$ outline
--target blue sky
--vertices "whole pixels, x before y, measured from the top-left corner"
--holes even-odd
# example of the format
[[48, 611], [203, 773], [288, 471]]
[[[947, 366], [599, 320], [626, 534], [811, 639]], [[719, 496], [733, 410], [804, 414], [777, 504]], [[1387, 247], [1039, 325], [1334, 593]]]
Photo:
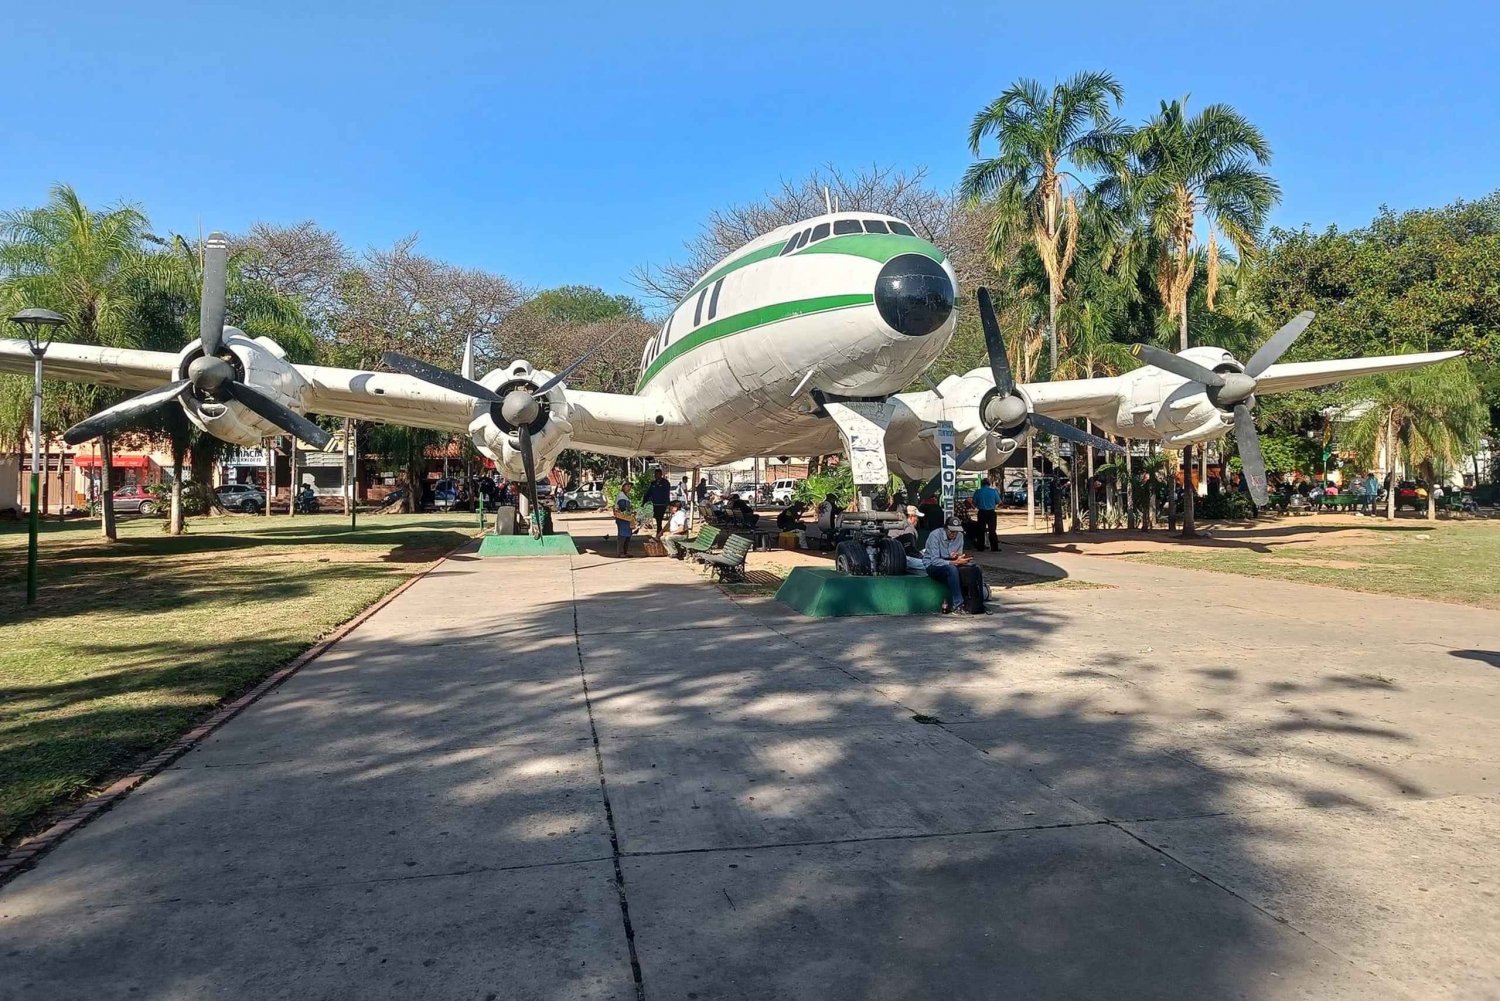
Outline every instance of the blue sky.
[[347, 3], [328, 0], [127, 4], [107, 3], [13, 4], [0, 28], [4, 44], [6, 151], [0, 158], [0, 207], [40, 203], [50, 183], [68, 180], [92, 203], [127, 199], [146, 208], [158, 230], [243, 229], [254, 221], [318, 220], [359, 248], [418, 232], [424, 252], [539, 286], [581, 282], [623, 292], [632, 266], [673, 257], [711, 209], [746, 199], [820, 164], [926, 166], [937, 184], [953, 185], [969, 161], [965, 131], [974, 112], [1018, 76], [1051, 81], [1087, 67], [1112, 70], [1126, 87], [1125, 117], [1138, 121], [1170, 96], [1233, 103], [1268, 134], [1284, 196], [1276, 224], [1361, 225], [1384, 203], [1399, 209], [1480, 196], [1500, 186], [1500, 5], [1489, 2], [1114, 3], [1032, 7], [997, 2], [707, 3]]

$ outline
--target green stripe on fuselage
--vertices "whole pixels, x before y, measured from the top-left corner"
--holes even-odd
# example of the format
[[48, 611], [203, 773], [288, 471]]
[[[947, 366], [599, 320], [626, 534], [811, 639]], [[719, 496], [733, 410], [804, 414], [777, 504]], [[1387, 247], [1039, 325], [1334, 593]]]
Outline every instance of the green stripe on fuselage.
[[902, 254], [921, 254], [941, 264], [944, 259], [942, 253], [934, 246], [921, 238], [892, 234], [849, 234], [825, 239], [789, 255], [793, 257], [821, 253], [841, 254], [864, 257], [882, 264]]
[[668, 345], [641, 375], [636, 386], [637, 393], [670, 362], [685, 353], [710, 341], [794, 317], [872, 304], [874, 295], [862, 293], [818, 297], [770, 305], [749, 310], [708, 323]]
[[[849, 234], [826, 238], [788, 256], [818, 253], [832, 253], [863, 257], [881, 263], [905, 253], [921, 254], [941, 263], [945, 256], [934, 246], [921, 238], [892, 234]], [[780, 255], [785, 246], [785, 241], [779, 241], [725, 263], [701, 279], [683, 298], [684, 303], [714, 282], [728, 274], [750, 265]]]
[[684, 303], [704, 288], [731, 272], [769, 258], [777, 256], [785, 246], [784, 240], [772, 244], [727, 262], [704, 277], [683, 298]]

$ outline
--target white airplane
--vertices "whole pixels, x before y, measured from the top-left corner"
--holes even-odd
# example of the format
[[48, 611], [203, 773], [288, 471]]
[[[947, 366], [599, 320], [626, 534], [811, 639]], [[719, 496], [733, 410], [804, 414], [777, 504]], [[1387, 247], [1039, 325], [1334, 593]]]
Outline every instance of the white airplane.
[[[937, 429], [952, 427], [957, 467], [983, 471], [1003, 464], [1032, 430], [1119, 450], [1061, 421], [1084, 416], [1112, 434], [1179, 445], [1206, 441], [1235, 430], [1255, 493], [1265, 489], [1251, 409], [1257, 394], [1320, 386], [1356, 376], [1430, 364], [1460, 355], [1458, 351], [1287, 364], [1274, 363], [1312, 318], [1307, 312], [1282, 328], [1244, 365], [1219, 348], [1197, 346], [1178, 355], [1140, 344], [1134, 349], [1147, 365], [1117, 377], [1015, 384], [986, 293], [978, 296], [991, 367], [944, 379], [934, 390], [904, 392], [940, 355], [955, 331], [956, 280], [945, 254], [898, 219], [872, 212], [833, 212], [774, 230], [729, 255], [704, 274], [645, 347], [634, 394], [571, 390], [564, 381], [584, 357], [554, 375], [518, 360], [481, 376], [452, 373], [395, 353], [384, 356], [389, 372], [291, 364], [275, 342], [223, 325], [227, 241], [217, 233], [207, 241], [200, 337], [177, 354], [55, 343], [45, 358], [46, 378], [148, 391], [82, 421], [64, 435], [73, 444], [129, 424], [145, 412], [175, 400], [200, 429], [228, 441], [250, 446], [284, 431], [322, 448], [329, 436], [303, 415], [309, 413], [467, 433], [512, 478], [533, 483], [566, 446], [620, 456], [651, 456], [690, 468], [758, 455], [848, 453], [859, 485], [885, 484], [891, 468], [912, 479], [941, 469]], [[29, 373], [33, 359], [23, 341], [0, 340], [0, 372]]]

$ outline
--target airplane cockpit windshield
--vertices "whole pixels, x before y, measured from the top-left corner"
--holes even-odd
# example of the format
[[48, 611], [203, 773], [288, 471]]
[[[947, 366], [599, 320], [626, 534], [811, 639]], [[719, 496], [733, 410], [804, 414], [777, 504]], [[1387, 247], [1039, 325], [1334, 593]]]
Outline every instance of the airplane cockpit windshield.
[[793, 234], [786, 240], [779, 257], [796, 252], [809, 244], [831, 236], [851, 235], [861, 233], [915, 236], [911, 228], [904, 223], [894, 220], [866, 219], [840, 219], [831, 223], [821, 223]]

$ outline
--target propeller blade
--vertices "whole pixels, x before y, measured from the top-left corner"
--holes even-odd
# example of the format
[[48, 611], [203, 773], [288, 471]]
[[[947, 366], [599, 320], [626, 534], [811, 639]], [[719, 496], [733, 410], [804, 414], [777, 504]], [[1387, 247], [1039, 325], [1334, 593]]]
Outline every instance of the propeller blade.
[[[959, 468], [982, 449], [990, 439], [990, 434], [986, 432], [964, 449], [955, 454], [954, 459], [955, 469]], [[941, 470], [916, 493], [919, 498], [935, 493], [940, 484], [942, 474]]]
[[384, 352], [381, 361], [394, 371], [408, 375], [446, 390], [488, 402], [498, 402], [500, 398], [497, 394], [470, 379], [397, 352]]
[[591, 358], [627, 328], [623, 324], [576, 360], [567, 366], [535, 390], [533, 395], [542, 396]]
[[1088, 433], [1062, 421], [1040, 414], [1033, 413], [1029, 420], [1034, 430], [1043, 431], [1079, 444], [1122, 455], [1126, 454], [1126, 449], [1101, 437]]
[[207, 239], [204, 250], [203, 283], [200, 301], [200, 342], [206, 355], [216, 356], [220, 350], [226, 311], [227, 263], [228, 252], [226, 236], [222, 233], [214, 232]]
[[1268, 503], [1267, 475], [1262, 451], [1250, 408], [1243, 402], [1233, 407], [1235, 439], [1239, 449], [1245, 480], [1254, 503], [1259, 507], [1265, 507]]
[[1014, 381], [1009, 365], [1004, 342], [993, 308], [988, 289], [980, 287], [976, 294], [987, 353], [989, 358], [992, 374], [998, 391], [1003, 395], [1008, 395], [1014, 390]]
[[315, 423], [244, 383], [229, 382], [220, 386], [220, 392], [245, 406], [283, 431], [322, 450], [331, 439], [329, 434]]
[[133, 423], [140, 417], [164, 404], [180, 397], [190, 385], [189, 380], [180, 380], [135, 396], [93, 415], [67, 429], [63, 436], [65, 442], [71, 446], [87, 441], [119, 428]]
[[529, 534], [534, 538], [540, 538], [540, 523], [534, 460], [530, 433], [527, 425], [521, 423], [518, 427], [519, 442], [522, 455], [523, 467], [527, 480], [527, 485]]
[[1300, 313], [1277, 331], [1256, 351], [1245, 365], [1244, 370], [1248, 376], [1257, 377], [1280, 358], [1314, 319], [1315, 313], [1311, 310]]
[[1223, 378], [1213, 371], [1185, 358], [1149, 344], [1137, 343], [1130, 347], [1130, 354], [1144, 362], [1192, 381], [1198, 382], [1212, 388], [1221, 388], [1225, 385]]

